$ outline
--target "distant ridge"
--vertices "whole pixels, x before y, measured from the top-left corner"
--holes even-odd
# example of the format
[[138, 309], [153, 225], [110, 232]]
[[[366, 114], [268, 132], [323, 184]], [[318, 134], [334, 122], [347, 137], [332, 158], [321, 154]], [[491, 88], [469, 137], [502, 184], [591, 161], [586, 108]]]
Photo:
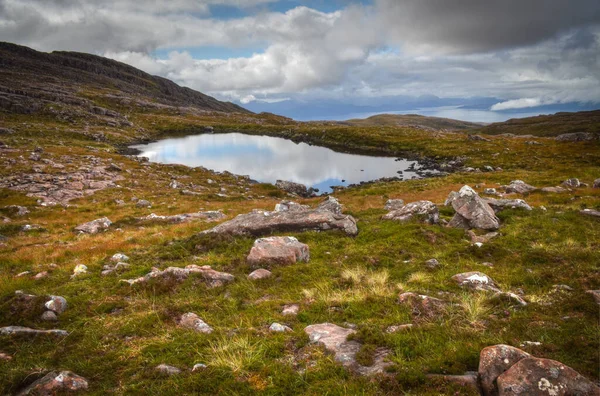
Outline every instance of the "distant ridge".
[[121, 99], [131, 100], [140, 104], [191, 107], [201, 110], [225, 112], [251, 113], [247, 110], [230, 102], [224, 102], [188, 88], [182, 87], [167, 79], [151, 75], [133, 67], [120, 62], [99, 56], [84, 53], [56, 51], [51, 53], [38, 52], [27, 47], [0, 41], [0, 110], [18, 113], [36, 112], [50, 103], [84, 107], [94, 105], [84, 99], [97, 94], [112, 91]]
[[424, 116], [415, 114], [405, 114], [401, 115], [391, 114], [380, 114], [364, 119], [353, 119], [343, 122], [347, 124], [357, 126], [399, 126], [436, 131], [451, 130], [465, 130], [481, 128], [482, 124], [445, 118]]

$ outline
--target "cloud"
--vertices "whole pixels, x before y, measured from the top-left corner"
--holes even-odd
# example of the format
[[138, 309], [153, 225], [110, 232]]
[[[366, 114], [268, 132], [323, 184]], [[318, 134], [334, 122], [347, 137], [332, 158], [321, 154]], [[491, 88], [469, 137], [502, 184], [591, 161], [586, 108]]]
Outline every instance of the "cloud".
[[534, 107], [544, 105], [543, 101], [539, 98], [521, 98], [523, 99], [518, 99], [501, 102], [491, 106], [491, 111], [498, 111], [512, 109], [517, 109]]

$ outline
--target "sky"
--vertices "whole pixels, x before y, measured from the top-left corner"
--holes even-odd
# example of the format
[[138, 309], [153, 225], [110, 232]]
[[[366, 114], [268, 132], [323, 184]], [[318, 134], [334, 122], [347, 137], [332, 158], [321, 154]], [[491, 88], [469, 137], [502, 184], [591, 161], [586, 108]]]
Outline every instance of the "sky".
[[268, 111], [301, 119], [342, 119], [387, 112], [444, 115], [475, 121], [501, 120], [514, 116], [600, 108], [600, 1], [596, 0], [254, 0], [154, 0], [136, 1], [114, 0], [0, 0], [0, 40], [22, 44], [42, 51], [69, 50], [98, 54], [123, 62], [223, 100], [233, 101], [253, 111]]

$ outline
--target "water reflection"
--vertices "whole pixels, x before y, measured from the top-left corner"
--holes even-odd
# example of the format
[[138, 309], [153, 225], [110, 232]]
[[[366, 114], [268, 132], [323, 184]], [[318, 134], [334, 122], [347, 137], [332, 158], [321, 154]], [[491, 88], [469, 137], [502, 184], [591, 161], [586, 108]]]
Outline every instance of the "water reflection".
[[303, 143], [298, 144], [286, 139], [263, 136], [246, 135], [238, 133], [225, 134], [207, 134], [162, 140], [145, 145], [131, 146], [142, 151], [141, 155], [147, 157], [154, 162], [173, 164], [180, 164], [192, 167], [201, 166], [216, 171], [228, 171], [235, 174], [248, 175], [253, 179], [261, 182], [274, 183], [278, 179], [291, 181], [311, 187], [317, 188], [322, 192], [331, 192], [330, 186], [339, 186], [374, 180], [386, 177], [403, 176], [406, 180], [417, 175], [407, 169], [415, 162], [386, 157], [379, 157], [341, 153], [323, 147], [313, 146]]

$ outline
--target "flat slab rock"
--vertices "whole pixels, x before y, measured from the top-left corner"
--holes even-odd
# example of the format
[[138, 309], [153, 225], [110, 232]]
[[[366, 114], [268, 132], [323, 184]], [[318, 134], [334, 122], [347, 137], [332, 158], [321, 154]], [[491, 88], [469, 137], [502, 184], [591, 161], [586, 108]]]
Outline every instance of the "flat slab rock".
[[188, 213], [182, 214], [165, 216], [159, 215], [152, 213], [150, 215], [136, 218], [135, 220], [140, 223], [160, 222], [163, 223], [184, 223], [194, 221], [218, 221], [224, 219], [226, 216], [222, 212], [218, 211], [207, 211], [205, 212]]
[[385, 220], [408, 221], [416, 217], [423, 217], [424, 222], [431, 224], [437, 224], [439, 221], [439, 211], [437, 207], [433, 202], [423, 200], [409, 203], [397, 209], [391, 211], [382, 217]]
[[497, 378], [498, 394], [501, 396], [524, 395], [537, 396], [558, 396], [569, 395], [596, 396], [600, 394], [600, 387], [596, 386], [593, 382], [584, 377], [571, 368], [557, 361], [546, 359], [532, 357], [528, 357], [520, 360]]
[[191, 275], [200, 275], [207, 282], [209, 286], [214, 287], [221, 286], [234, 280], [234, 276], [231, 274], [214, 270], [209, 266], [188, 265], [184, 268], [176, 267], [169, 267], [162, 271], [154, 268], [150, 273], [140, 278], [125, 280], [121, 280], [132, 285], [141, 283], [145, 283], [153, 279], [169, 278], [174, 279], [177, 281], [183, 281]]
[[68, 332], [64, 330], [54, 329], [48, 330], [44, 330], [34, 329], [26, 327], [20, 326], [8, 326], [0, 328], [0, 335], [13, 336], [36, 336], [40, 335], [61, 336], [68, 336]]
[[18, 396], [33, 395], [54, 395], [58, 393], [83, 391], [88, 389], [88, 382], [85, 378], [73, 373], [69, 371], [63, 371], [59, 373], [51, 372], [39, 379], [17, 394]]
[[330, 323], [323, 323], [321, 324], [309, 325], [304, 330], [311, 342], [324, 346], [327, 351], [334, 354], [335, 360], [344, 366], [362, 375], [370, 375], [381, 374], [385, 372], [385, 368], [391, 364], [384, 359], [390, 352], [382, 349], [375, 351], [374, 362], [373, 366], [363, 366], [357, 363], [356, 355], [362, 346], [359, 342], [353, 340], [347, 341], [348, 336], [356, 332], [355, 330], [346, 328]]
[[327, 200], [314, 209], [304, 209], [299, 205], [292, 205], [293, 209], [289, 211], [290, 205], [286, 203], [286, 210], [265, 211], [257, 210], [247, 214], [242, 214], [211, 229], [205, 231], [200, 234], [223, 234], [253, 236], [257, 236], [279, 232], [298, 232], [314, 230], [320, 231], [339, 230], [353, 237], [358, 234], [358, 230], [355, 219], [351, 216], [338, 214], [338, 207]]
[[310, 259], [309, 249], [308, 245], [300, 242], [294, 237], [269, 237], [267, 238], [261, 238], [256, 240], [247, 258], [247, 262], [253, 267], [261, 266], [284, 265], [293, 264], [298, 261], [307, 263]]
[[74, 228], [74, 231], [87, 234], [95, 234], [99, 232], [104, 231], [108, 229], [112, 223], [107, 217], [102, 217], [104, 218], [97, 219], [80, 225]]

